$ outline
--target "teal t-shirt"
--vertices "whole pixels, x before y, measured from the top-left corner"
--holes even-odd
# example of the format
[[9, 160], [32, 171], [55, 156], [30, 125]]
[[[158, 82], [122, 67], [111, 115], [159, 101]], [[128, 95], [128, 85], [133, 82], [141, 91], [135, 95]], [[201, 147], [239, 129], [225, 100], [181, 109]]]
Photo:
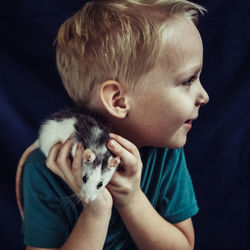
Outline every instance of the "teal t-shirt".
[[[45, 157], [38, 148], [30, 154], [25, 164], [22, 182], [24, 211], [25, 218], [22, 225], [22, 229], [24, 236], [24, 244], [41, 248], [58, 248], [62, 246], [70, 234], [83, 208], [81, 203], [74, 199], [74, 196], [72, 191], [61, 178], [51, 172], [45, 165]], [[141, 188], [159, 214], [171, 223], [178, 223], [191, 217], [198, 212], [198, 208], [191, 179], [187, 167], [183, 149], [169, 149], [149, 147], [145, 147], [140, 151], [143, 164], [143, 168], [141, 182]], [[123, 249], [137, 249], [132, 240], [115, 208], [113, 208], [112, 215], [109, 226], [107, 237], [105, 242], [104, 249], [110, 249], [114, 250]]]

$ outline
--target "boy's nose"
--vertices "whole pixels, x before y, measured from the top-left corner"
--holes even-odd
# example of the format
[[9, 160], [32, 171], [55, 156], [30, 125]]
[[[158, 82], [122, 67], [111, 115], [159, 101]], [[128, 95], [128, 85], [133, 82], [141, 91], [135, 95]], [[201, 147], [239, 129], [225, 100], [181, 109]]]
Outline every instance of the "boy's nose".
[[203, 88], [201, 84], [200, 85], [200, 91], [199, 96], [198, 96], [196, 105], [202, 106], [208, 103], [209, 101], [209, 96], [205, 89]]

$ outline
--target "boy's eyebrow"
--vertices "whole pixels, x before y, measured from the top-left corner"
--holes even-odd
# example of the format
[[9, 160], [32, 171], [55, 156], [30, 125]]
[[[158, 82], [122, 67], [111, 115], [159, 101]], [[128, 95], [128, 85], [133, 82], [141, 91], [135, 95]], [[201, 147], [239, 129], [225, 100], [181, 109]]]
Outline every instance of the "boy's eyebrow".
[[179, 74], [180, 79], [181, 78], [185, 78], [184, 77], [192, 75], [197, 75], [200, 71], [201, 73], [202, 68], [202, 64], [200, 65], [199, 65], [192, 67], [189, 68], [183, 72]]
[[192, 67], [188, 68], [187, 70], [182, 73], [182, 75], [186, 75], [190, 74], [193, 75], [197, 74], [201, 71], [202, 67], [202, 64]]

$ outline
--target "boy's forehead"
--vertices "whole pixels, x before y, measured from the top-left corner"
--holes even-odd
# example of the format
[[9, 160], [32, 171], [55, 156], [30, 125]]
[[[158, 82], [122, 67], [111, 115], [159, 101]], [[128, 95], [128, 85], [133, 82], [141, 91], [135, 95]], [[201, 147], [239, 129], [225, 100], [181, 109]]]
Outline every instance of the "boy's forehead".
[[190, 19], [184, 18], [180, 18], [174, 21], [172, 25], [166, 28], [163, 32], [163, 40], [163, 51], [160, 63], [162, 66], [166, 67], [172, 71], [178, 70], [183, 67], [191, 67], [190, 63], [195, 65], [193, 66], [198, 66], [202, 64], [203, 53], [203, 49], [202, 42], [199, 32], [196, 27]]

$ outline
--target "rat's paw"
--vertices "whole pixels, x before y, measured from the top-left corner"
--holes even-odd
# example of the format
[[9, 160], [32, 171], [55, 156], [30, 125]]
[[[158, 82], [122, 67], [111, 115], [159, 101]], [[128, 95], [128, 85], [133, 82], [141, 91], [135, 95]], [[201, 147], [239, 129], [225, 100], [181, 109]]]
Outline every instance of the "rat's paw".
[[107, 214], [111, 213], [112, 208], [113, 204], [113, 200], [111, 195], [107, 188], [103, 188], [98, 194], [96, 199], [90, 202], [86, 203], [83, 202], [84, 209], [88, 211], [89, 212], [94, 213], [97, 215]]

